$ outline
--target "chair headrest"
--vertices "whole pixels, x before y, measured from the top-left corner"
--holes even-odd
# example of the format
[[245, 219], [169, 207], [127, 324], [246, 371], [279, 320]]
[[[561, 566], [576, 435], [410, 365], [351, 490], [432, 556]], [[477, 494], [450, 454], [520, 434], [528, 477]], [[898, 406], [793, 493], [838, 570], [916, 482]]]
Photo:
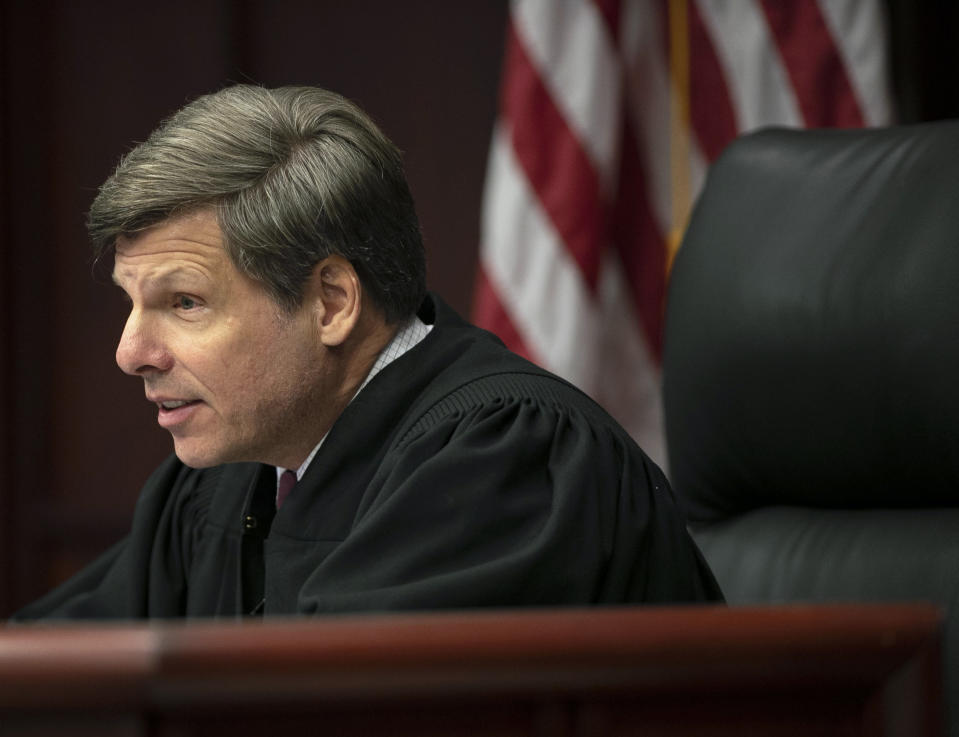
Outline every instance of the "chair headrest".
[[712, 519], [762, 506], [885, 507], [959, 505], [959, 121], [884, 129], [831, 131], [764, 130], [735, 141], [711, 169], [672, 271], [668, 297], [663, 370], [666, 426], [672, 483], [688, 503], [691, 519]]

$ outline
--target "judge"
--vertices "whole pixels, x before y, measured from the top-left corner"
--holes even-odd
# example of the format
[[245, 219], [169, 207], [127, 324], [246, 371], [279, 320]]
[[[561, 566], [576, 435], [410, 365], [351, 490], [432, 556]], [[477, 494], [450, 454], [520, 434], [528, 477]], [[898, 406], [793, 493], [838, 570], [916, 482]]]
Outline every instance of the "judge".
[[128, 537], [71, 580], [18, 614], [20, 619], [222, 617], [383, 610], [700, 601], [720, 598], [715, 582], [686, 531], [684, 518], [662, 473], [606, 413], [574, 387], [506, 350], [494, 336], [464, 322], [425, 288], [425, 259], [415, 212], [398, 151], [361, 110], [333, 93], [319, 89], [235, 86], [190, 102], [124, 158], [100, 189], [87, 222], [97, 258], [113, 260], [113, 279], [129, 300], [129, 315], [115, 356], [122, 371], [140, 379], [176, 451], [145, 482]]

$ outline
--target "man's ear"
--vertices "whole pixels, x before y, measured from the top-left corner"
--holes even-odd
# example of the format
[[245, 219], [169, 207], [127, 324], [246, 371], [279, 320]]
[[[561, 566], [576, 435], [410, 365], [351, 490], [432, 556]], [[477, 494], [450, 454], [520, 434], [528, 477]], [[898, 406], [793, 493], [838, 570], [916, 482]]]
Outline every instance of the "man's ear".
[[331, 255], [318, 263], [314, 268], [305, 297], [312, 302], [313, 315], [318, 339], [324, 346], [331, 347], [340, 345], [346, 341], [359, 321], [362, 309], [362, 288], [357, 273], [349, 261], [339, 255]]

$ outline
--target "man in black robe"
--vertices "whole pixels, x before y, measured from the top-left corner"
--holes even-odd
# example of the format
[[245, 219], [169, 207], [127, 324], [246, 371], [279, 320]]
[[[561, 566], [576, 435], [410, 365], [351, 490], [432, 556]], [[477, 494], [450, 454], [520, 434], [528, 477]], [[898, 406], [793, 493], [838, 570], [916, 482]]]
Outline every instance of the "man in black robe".
[[488, 607], [709, 601], [721, 598], [714, 581], [686, 531], [684, 518], [662, 473], [604, 411], [571, 385], [507, 351], [495, 337], [466, 323], [425, 289], [425, 260], [416, 217], [398, 151], [359, 109], [335, 94], [320, 89], [235, 86], [189, 103], [123, 159], [90, 208], [89, 227], [97, 257], [113, 256], [113, 278], [130, 300], [130, 313], [116, 353], [121, 369], [143, 380], [147, 399], [158, 406], [158, 422], [172, 434], [175, 453], [146, 481], [128, 537], [67, 583], [17, 614], [18, 618], [160, 618]]

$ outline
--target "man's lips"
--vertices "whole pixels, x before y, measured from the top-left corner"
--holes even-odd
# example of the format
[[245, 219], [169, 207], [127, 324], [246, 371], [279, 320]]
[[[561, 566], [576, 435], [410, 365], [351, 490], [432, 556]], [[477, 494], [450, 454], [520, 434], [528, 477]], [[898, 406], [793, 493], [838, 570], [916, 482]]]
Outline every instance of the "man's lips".
[[158, 406], [158, 424], [167, 429], [171, 429], [186, 422], [194, 413], [203, 402], [198, 399], [177, 399], [161, 397], [151, 398], [147, 397]]
[[159, 407], [164, 410], [171, 410], [200, 401], [201, 400], [166, 400], [157, 402]]

